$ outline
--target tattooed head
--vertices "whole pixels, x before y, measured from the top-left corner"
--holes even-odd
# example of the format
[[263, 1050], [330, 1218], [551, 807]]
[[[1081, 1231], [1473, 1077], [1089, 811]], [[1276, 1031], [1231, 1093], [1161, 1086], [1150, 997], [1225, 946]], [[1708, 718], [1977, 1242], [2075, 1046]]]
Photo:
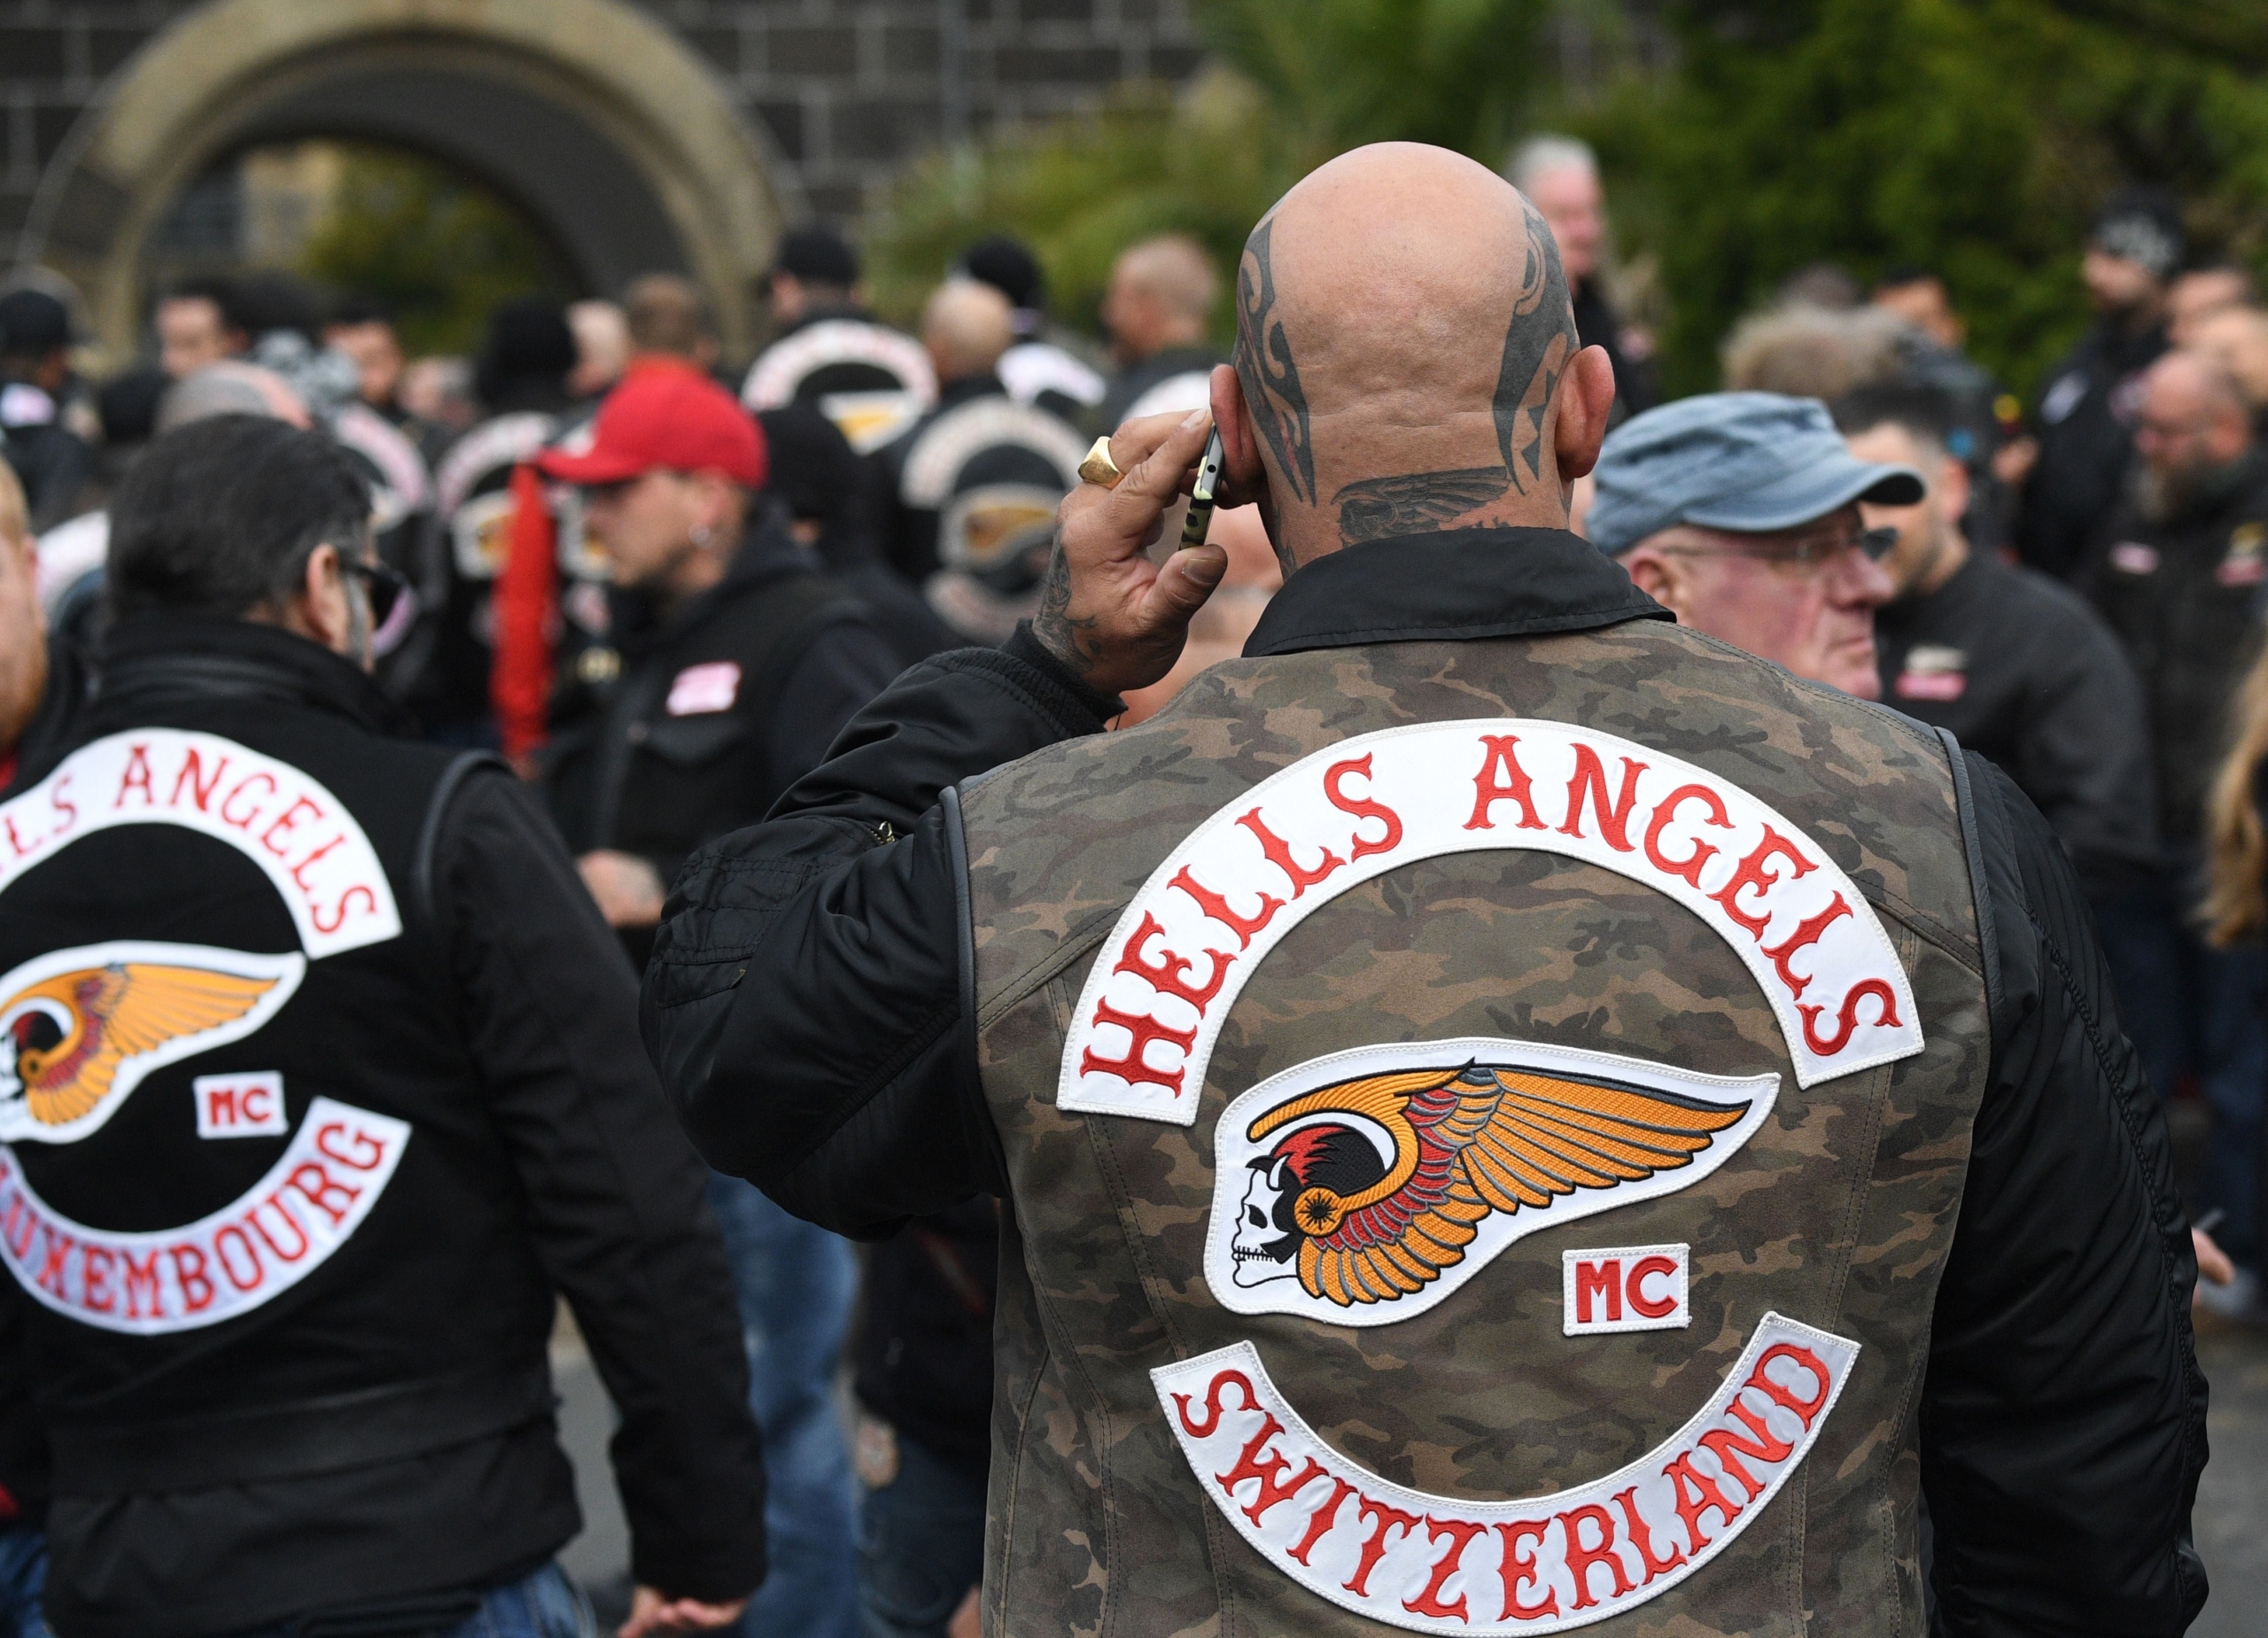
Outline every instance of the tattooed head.
[[1441, 148], [1384, 143], [1341, 155], [1301, 180], [1250, 235], [1237, 274], [1237, 372], [1252, 430], [1266, 466], [1283, 548], [1300, 560], [1341, 546], [1453, 527], [1564, 520], [1559, 470], [1551, 453], [1555, 400], [1578, 347], [1567, 283], [1549, 226], [1517, 191], [1487, 169]]

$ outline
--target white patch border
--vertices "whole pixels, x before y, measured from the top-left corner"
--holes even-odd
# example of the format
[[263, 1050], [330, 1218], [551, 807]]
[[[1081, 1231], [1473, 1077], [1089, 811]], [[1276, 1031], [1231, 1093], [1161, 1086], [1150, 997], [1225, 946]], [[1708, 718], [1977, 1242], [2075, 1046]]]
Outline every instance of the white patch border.
[[[1562, 1251], [1563, 1335], [1571, 1337], [1685, 1329], [1690, 1326], [1690, 1249], [1688, 1241], [1641, 1246], [1572, 1248]], [[1656, 1257], [1666, 1258], [1674, 1262], [1675, 1298], [1670, 1313], [1656, 1319], [1635, 1314], [1622, 1320], [1580, 1321], [1577, 1316], [1577, 1270], [1580, 1263], [1614, 1261], [1628, 1265]], [[1633, 1282], [1626, 1282], [1623, 1290], [1626, 1300]], [[1633, 1313], [1626, 1300], [1623, 1304], [1626, 1313]]]
[[34, 1120], [21, 1094], [0, 1103], [0, 1145], [29, 1141], [60, 1145], [79, 1142], [105, 1125], [146, 1077], [161, 1067], [247, 1037], [264, 1027], [296, 993], [305, 975], [308, 959], [299, 951], [263, 954], [209, 946], [139, 940], [116, 940], [50, 951], [22, 964], [0, 978], [0, 1006], [27, 989], [74, 970], [132, 962], [203, 967], [241, 978], [278, 981], [243, 1016], [201, 1031], [171, 1036], [149, 1052], [121, 1060], [108, 1092], [87, 1114], [53, 1126]]
[[[292, 765], [214, 734], [149, 727], [110, 734], [78, 748], [42, 780], [0, 806], [0, 890], [77, 840], [110, 829], [138, 824], [172, 825], [233, 846], [264, 870], [293, 920], [303, 950], [311, 960], [390, 940], [400, 935], [402, 924], [389, 878], [369, 837], [351, 811], [327, 788]], [[293, 797], [267, 819], [269, 835], [302, 799], [320, 808], [323, 817], [299, 845], [313, 844], [292, 864], [292, 850], [280, 855], [254, 841], [251, 827], [224, 822], [236, 795], [263, 776], [269, 783], [263, 803], [290, 791]], [[190, 753], [215, 770], [212, 812], [191, 800], [156, 800], [156, 789], [171, 779], [178, 794]], [[338, 924], [326, 932], [318, 923], [297, 873], [321, 867], [321, 875], [338, 884]], [[126, 806], [124, 780], [138, 747], [151, 777], [149, 805]], [[238, 773], [226, 794], [219, 792], [219, 765], [233, 761]], [[360, 913], [349, 913], [346, 903], [357, 891], [368, 892], [369, 906]], [[66, 811], [73, 817], [58, 827], [52, 820]]]
[[[228, 1205], [191, 1223], [160, 1230], [127, 1232], [89, 1228], [53, 1209], [33, 1190], [14, 1153], [0, 1146], [0, 1254], [22, 1290], [43, 1305], [76, 1323], [125, 1334], [146, 1336], [202, 1329], [263, 1307], [310, 1276], [350, 1240], [384, 1192], [408, 1143], [411, 1123], [318, 1096], [312, 1100], [292, 1139], [259, 1182]], [[236, 1287], [214, 1254], [206, 1263], [217, 1299], [194, 1313], [180, 1301], [179, 1262], [168, 1259], [171, 1291], [183, 1312], [151, 1319], [106, 1312], [59, 1298], [41, 1281], [43, 1257], [27, 1257], [16, 1249], [15, 1230], [24, 1207], [69, 1238], [79, 1254], [80, 1288], [84, 1293], [87, 1247], [121, 1256], [128, 1248], [159, 1256], [185, 1243], [211, 1242], [235, 1220], [249, 1221], [263, 1204], [284, 1213], [281, 1201], [299, 1169], [326, 1161], [346, 1165], [322, 1144], [330, 1127], [358, 1122], [384, 1151], [369, 1168], [357, 1168], [358, 1194], [336, 1223], [311, 1206], [286, 1215], [308, 1241], [308, 1253], [249, 1292]]]
[[[1553, 1633], [1578, 1628], [1630, 1611], [1682, 1583], [1722, 1554], [1758, 1517], [1810, 1456], [1856, 1365], [1861, 1344], [1767, 1311], [1728, 1371], [1696, 1414], [1653, 1449], [1606, 1476], [1546, 1495], [1494, 1502], [1433, 1495], [1396, 1484], [1361, 1468], [1320, 1438], [1271, 1380], [1254, 1345], [1246, 1340], [1150, 1372], [1169, 1431], [1201, 1492], [1270, 1569], [1362, 1618], [1412, 1631], [1490, 1638]], [[1706, 1544], [1691, 1544], [1682, 1562], [1636, 1587], [1631, 1595], [1598, 1599], [1596, 1607], [1536, 1619], [1449, 1620], [1408, 1612], [1393, 1583], [1380, 1590], [1378, 1577], [1413, 1537], [1383, 1553], [1362, 1598], [1349, 1594], [1337, 1574], [1292, 1562], [1268, 1540], [1269, 1526], [1254, 1523], [1195, 1456], [1196, 1440], [1180, 1424], [1172, 1395], [1179, 1388], [1200, 1401], [1209, 1379], [1223, 1368], [1239, 1369], [1252, 1381], [1259, 1411], [1273, 1415], [1284, 1426], [1273, 1447], [1289, 1463], [1311, 1456], [1324, 1467], [1300, 1487], [1302, 1492], [1326, 1475], [1426, 1521], [1445, 1517], [1489, 1526], [1559, 1514], [1587, 1504], [1604, 1506], [1622, 1488], [1651, 1482], [1670, 1454], [1698, 1449], [1698, 1439], [1728, 1412], [1767, 1351], [1782, 1341], [1808, 1347], [1830, 1370], [1823, 1401], [1791, 1453]], [[1437, 1567], [1431, 1533], [1424, 1544], [1425, 1569]], [[1475, 1572], [1458, 1569], [1443, 1580], [1442, 1590]], [[1314, 1545], [1321, 1546], [1340, 1529], [1336, 1520]], [[1334, 1516], [1348, 1498], [1334, 1492]], [[1476, 1591], [1476, 1580], [1468, 1579], [1461, 1591]]]
[[[1613, 1209], [1682, 1191], [1713, 1175], [1765, 1125], [1775, 1106], [1782, 1077], [1775, 1071], [1739, 1077], [1720, 1076], [1611, 1053], [1495, 1037], [1464, 1036], [1412, 1043], [1378, 1044], [1341, 1051], [1298, 1064], [1251, 1087], [1231, 1102], [1214, 1127], [1214, 1193], [1208, 1213], [1204, 1268], [1208, 1285], [1221, 1306], [1237, 1315], [1288, 1314], [1333, 1325], [1368, 1329], [1414, 1319], [1449, 1299], [1514, 1244], [1527, 1237]], [[1492, 1212], [1479, 1223], [1462, 1259], [1420, 1289], [1394, 1300], [1348, 1308], [1308, 1293], [1294, 1273], [1254, 1287], [1235, 1284], [1233, 1247], [1248, 1161], [1262, 1150], [1240, 1136], [1251, 1119], [1266, 1106], [1344, 1079], [1403, 1069], [1456, 1067], [1475, 1060], [1582, 1076], [1621, 1080], [1722, 1106], [1747, 1098], [1751, 1106], [1737, 1122], [1719, 1133], [1683, 1167], [1601, 1190], [1580, 1189], [1544, 1207]]]
[[[1566, 722], [1504, 717], [1415, 724], [1351, 737], [1310, 754], [1239, 794], [1195, 827], [1147, 877], [1100, 944], [1081, 990], [1060, 1063], [1056, 1105], [1063, 1112], [1117, 1114], [1185, 1126], [1194, 1124], [1214, 1045], [1241, 989], [1278, 942], [1321, 906], [1355, 887], [1403, 866], [1464, 851], [1546, 850], [1605, 868], [1672, 898], [1715, 930], [1749, 969], [1779, 1025], [1800, 1088], [1908, 1058], [1924, 1047], [1908, 975], [1871, 903], [1810, 835], [1730, 780], [1652, 748]], [[1447, 809], [1402, 791], [1401, 834], [1392, 847], [1348, 859], [1315, 890], [1291, 893], [1270, 921], [1231, 954], [1224, 982], [1202, 1012], [1170, 997], [1173, 1008], [1196, 1013], [1194, 1036], [1182, 1056], [1182, 1097], [1160, 1082], [1132, 1082], [1099, 1071], [1093, 1085], [1079, 1067], [1099, 1029], [1125, 1031], [1094, 1016], [1117, 976], [1115, 960], [1146, 915], [1159, 911], [1167, 934], [1209, 925], [1217, 930], [1177, 946], [1198, 961], [1233, 935], [1169, 896], [1174, 875], [1194, 863], [1212, 866], [1214, 892], [1249, 895], [1253, 871], [1268, 869], [1270, 888], [1283, 878], [1239, 819], [1276, 799], [1307, 801], [1324, 785], [1327, 768], [1369, 756], [1374, 759], [1363, 797], [1379, 801], [1385, 778], [1375, 759], [1414, 739], [1440, 742], [1416, 747], [1417, 770], [1451, 795]], [[1484, 736], [1509, 735], [1533, 755], [1587, 745], [1612, 778], [1611, 759], [1627, 757], [1642, 764], [1659, 796], [1693, 785], [1709, 788], [1736, 819], [1705, 869], [1718, 883], [1711, 892], [1643, 864], [1642, 848], [1622, 856], [1603, 840], [1565, 834], [1546, 819], [1540, 829], [1521, 828], [1509, 817], [1478, 831], [1435, 815], [1470, 809], [1478, 769], [1471, 765]], [[1794, 1001], [1780, 992], [1771, 960], [1761, 952], [1771, 931], [1792, 932], [1804, 915], [1790, 899], [1822, 910], [1838, 891], [1850, 907], [1851, 933], [1872, 959], [1845, 997], [1855, 1006], [1858, 985], [1870, 979], [1891, 986], [1901, 1023], [1868, 1025], [1865, 1045], [1854, 1039], [1830, 1061], [1810, 1051]], [[1745, 939], [1714, 897], [1766, 826], [1809, 848], [1814, 862], [1796, 894], [1784, 894], [1796, 879], [1781, 875], [1766, 889], [1767, 931]], [[1283, 826], [1279, 811], [1267, 816], [1297, 857], [1313, 857], [1319, 843]], [[1218, 839], [1231, 832], [1246, 869], [1223, 873]], [[1428, 752], [1454, 752], [1456, 767], [1423, 768]], [[1633, 801], [1627, 829], [1655, 810]], [[1818, 977], [1826, 952], [1812, 944], [1812, 977]], [[1538, 774], [1534, 784], [1549, 797], [1552, 780]], [[1143, 1066], [1164, 1075], [1174, 1071], [1145, 1057]], [[1414, 846], [1421, 823], [1435, 834]], [[1378, 820], [1355, 819], [1356, 835]], [[1681, 813], [1676, 839], [1688, 842]]]

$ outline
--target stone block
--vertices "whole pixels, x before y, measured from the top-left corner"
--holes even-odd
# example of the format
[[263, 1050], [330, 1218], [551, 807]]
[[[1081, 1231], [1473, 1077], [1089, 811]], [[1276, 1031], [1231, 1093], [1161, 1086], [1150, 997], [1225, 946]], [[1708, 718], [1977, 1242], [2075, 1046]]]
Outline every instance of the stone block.
[[67, 73], [66, 30], [61, 27], [0, 26], [0, 81], [43, 82], [61, 80]]
[[798, 163], [806, 157], [808, 150], [806, 111], [799, 100], [767, 100], [757, 101], [754, 105], [757, 116], [772, 136], [775, 147], [784, 159]]
[[934, 143], [938, 136], [938, 111], [933, 97], [855, 97], [838, 100], [830, 110], [830, 154], [836, 161], [894, 160], [908, 156]]
[[1078, 45], [1048, 46], [1004, 43], [995, 50], [996, 72], [1000, 82], [1033, 86], [1052, 82], [1104, 83], [1119, 77], [1123, 58], [1118, 47], [1107, 45]]
[[680, 30], [681, 35], [698, 55], [728, 77], [738, 75], [742, 68], [742, 43], [739, 29], [728, 27], [697, 27]]
[[105, 79], [126, 63], [150, 37], [151, 30], [124, 27], [93, 27], [88, 30], [88, 71], [97, 80]]
[[856, 73], [858, 52], [857, 30], [848, 24], [791, 25], [774, 22], [765, 27], [765, 67], [772, 75], [850, 75]]
[[886, 74], [933, 74], [937, 70], [941, 50], [939, 31], [936, 27], [892, 23], [885, 26], [882, 32], [882, 66]]

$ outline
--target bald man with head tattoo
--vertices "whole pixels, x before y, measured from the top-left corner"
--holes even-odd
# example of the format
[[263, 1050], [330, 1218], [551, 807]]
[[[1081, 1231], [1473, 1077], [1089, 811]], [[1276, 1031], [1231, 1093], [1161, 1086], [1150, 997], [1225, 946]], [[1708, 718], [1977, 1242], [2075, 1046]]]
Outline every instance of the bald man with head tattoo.
[[[2205, 1443], [2186, 1311], [2194, 1271], [2159, 1118], [2119, 1028], [2071, 870], [2040, 818], [2005, 779], [1947, 739], [1682, 626], [1566, 526], [1568, 487], [1596, 460], [1615, 387], [1605, 354], [1580, 345], [1550, 229], [1511, 185], [1444, 150], [1382, 144], [1333, 159], [1295, 186], [1251, 232], [1235, 280], [1238, 349], [1196, 412], [1126, 423], [1091, 454], [1065, 502], [1040, 612], [1002, 648], [942, 655], [901, 677], [770, 815], [696, 858], [673, 895], [643, 1000], [647, 1037], [699, 1146], [799, 1214], [862, 1236], [986, 1192], [1003, 1199], [984, 1630], [1289, 1634], [1635, 1632], [1884, 1634], [1926, 1631], [1921, 1502], [1933, 1520], [1935, 1619], [1949, 1633], [2179, 1633], [2205, 1595], [2187, 1520]], [[1151, 719], [1111, 732], [1119, 695], [1164, 674], [1224, 567], [1219, 547], [1163, 550], [1165, 508], [1211, 470], [1217, 430], [1222, 504], [1257, 501], [1286, 578], [1247, 643]]]

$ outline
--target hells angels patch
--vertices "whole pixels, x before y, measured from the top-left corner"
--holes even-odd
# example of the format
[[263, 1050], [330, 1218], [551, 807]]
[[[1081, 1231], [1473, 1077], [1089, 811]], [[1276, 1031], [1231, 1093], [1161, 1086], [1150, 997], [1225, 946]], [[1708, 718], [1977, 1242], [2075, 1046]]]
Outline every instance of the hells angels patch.
[[1798, 1469], [1822, 1429], [1860, 1351], [1857, 1343], [1767, 1312], [1714, 1393], [1694, 1417], [1653, 1450], [1609, 1475], [1555, 1494], [1495, 1502], [1427, 1494], [1393, 1483], [1355, 1464], [1318, 1435], [1280, 1393], [1252, 1343], [1239, 1343], [1150, 1373], [1168, 1424], [1207, 1497], [1268, 1564], [1321, 1597], [1371, 1620], [1421, 1633], [1489, 1635], [1555, 1634], [1627, 1611], [1677, 1585], [1725, 1550]]
[[1290, 1313], [1342, 1325], [1377, 1326], [1412, 1317], [1442, 1302], [1513, 1243], [1534, 1232], [1687, 1187], [1719, 1168], [1767, 1119], [1780, 1083], [1776, 1074], [1738, 1079], [1703, 1075], [1614, 1055], [1486, 1037], [1367, 1046], [1301, 1064], [1253, 1088], [1231, 1103], [1215, 1129], [1215, 1187], [1205, 1254], [1208, 1285], [1232, 1313]]
[[1731, 781], [1653, 749], [1562, 722], [1486, 718], [1395, 729], [1351, 738], [1271, 776], [1208, 819], [1169, 854], [1137, 894], [1107, 938], [1079, 997], [1059, 1072], [1059, 1108], [1192, 1124], [1214, 1042], [1243, 984], [1288, 931], [1340, 893], [1401, 866], [1456, 852], [1520, 848], [1557, 853], [1615, 872], [1661, 892], [1709, 924], [1744, 961], [1775, 1013], [1798, 1085], [1805, 1087], [1915, 1054], [1923, 1046], [1907, 975], [1865, 895], [1801, 829]]

